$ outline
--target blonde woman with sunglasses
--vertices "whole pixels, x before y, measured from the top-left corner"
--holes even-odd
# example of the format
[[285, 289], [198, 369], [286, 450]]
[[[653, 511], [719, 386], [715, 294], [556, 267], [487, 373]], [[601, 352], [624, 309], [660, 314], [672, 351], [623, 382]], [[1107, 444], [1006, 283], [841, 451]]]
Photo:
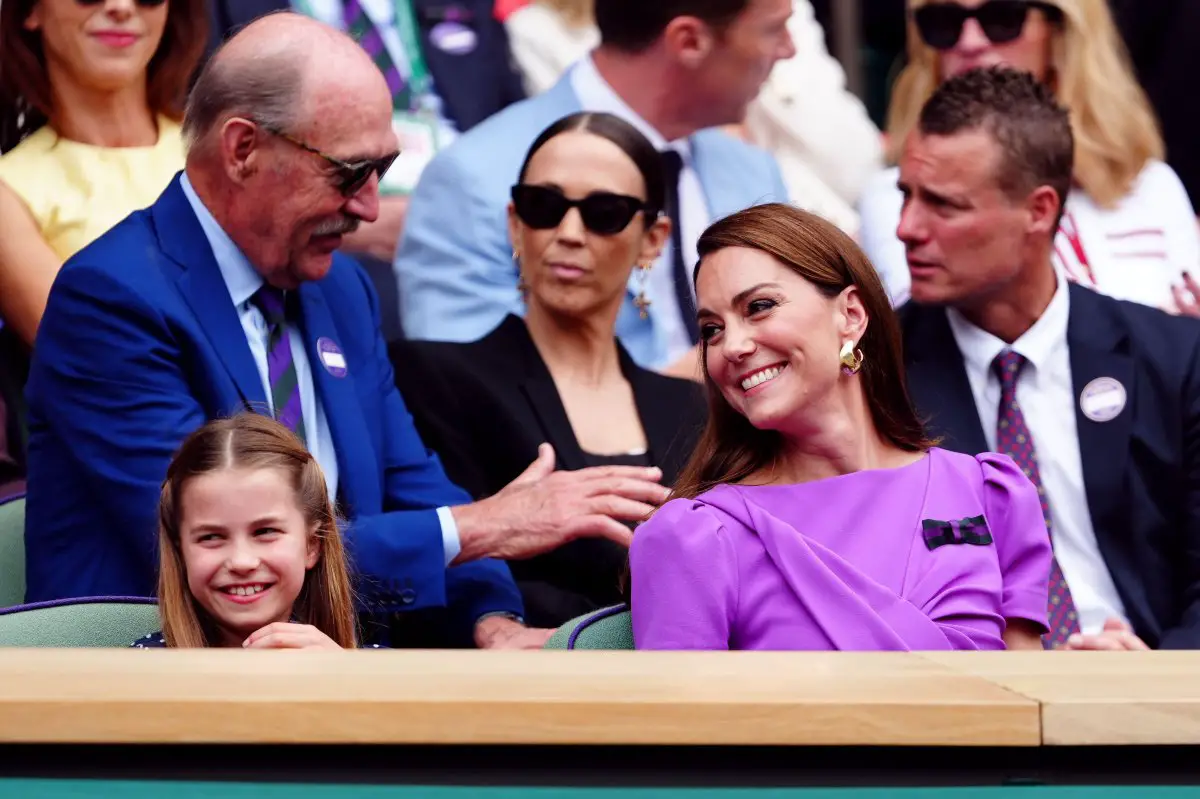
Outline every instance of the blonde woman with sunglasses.
[[[1151, 107], [1133, 72], [1105, 0], [910, 0], [908, 65], [895, 82], [887, 128], [892, 161], [898, 158], [923, 104], [942, 80], [977, 67], [1005, 65], [1030, 72], [1051, 87], [1069, 111], [1076, 142], [1075, 181], [1055, 244], [1055, 267], [1068, 279], [1112, 296], [1194, 315], [1197, 309], [1191, 293], [1200, 291], [1190, 275], [1200, 269], [1200, 235], [1192, 207], [1178, 176], [1163, 161], [1163, 144]], [[896, 186], [896, 169], [890, 169], [874, 179], [860, 202], [863, 244], [897, 304], [907, 300], [909, 279], [904, 248], [895, 234], [903, 200]]]

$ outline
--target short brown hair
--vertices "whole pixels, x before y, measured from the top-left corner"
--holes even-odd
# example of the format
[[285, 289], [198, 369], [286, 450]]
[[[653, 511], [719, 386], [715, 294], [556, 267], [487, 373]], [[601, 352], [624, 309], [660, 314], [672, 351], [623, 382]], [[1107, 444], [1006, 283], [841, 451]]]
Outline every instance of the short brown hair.
[[594, 15], [602, 44], [624, 52], [636, 53], [644, 51], [662, 36], [668, 25], [674, 18], [686, 16], [696, 17], [718, 31], [727, 27], [750, 5], [750, 0], [594, 0]]
[[996, 182], [1009, 198], [1018, 201], [1040, 186], [1050, 186], [1058, 193], [1060, 218], [1072, 183], [1074, 143], [1068, 112], [1058, 104], [1051, 91], [1028, 73], [1004, 67], [971, 70], [946, 81], [935, 91], [923, 107], [918, 122], [918, 130], [923, 135], [949, 136], [968, 131], [984, 130], [999, 144], [1002, 160], [997, 169]]
[[[700, 262], [696, 269], [697, 277], [707, 256], [734, 246], [765, 252], [815, 286], [825, 297], [835, 297], [849, 286], [857, 286], [868, 317], [868, 326], [858, 345], [866, 357], [859, 375], [874, 425], [883, 438], [901, 449], [920, 452], [932, 446], [907, 393], [900, 326], [877, 272], [860, 249], [846, 234], [819, 216], [778, 203], [755, 206], [713, 223], [701, 236], [698, 246]], [[673, 496], [693, 498], [722, 483], [736, 483], [769, 466], [782, 452], [782, 438], [777, 431], [759, 430], [729, 405], [709, 374], [705, 363], [704, 376], [709, 402], [709, 418], [693, 456], [680, 474]]]
[[209, 422], [186, 438], [171, 463], [161, 491], [159, 513], [160, 566], [158, 596], [164, 636], [168, 647], [213, 647], [218, 633], [188, 589], [180, 537], [180, 516], [182, 493], [188, 482], [195, 477], [229, 468], [276, 468], [289, 476], [305, 520], [322, 544], [319, 563], [308, 571], [292, 610], [296, 621], [314, 626], [344, 648], [356, 647], [354, 608], [346, 555], [335, 510], [329, 497], [323, 473], [313, 457], [289, 430], [266, 416], [248, 412], [233, 417]]
[[[25, 29], [25, 23], [38, 0], [3, 0], [0, 4], [0, 143], [0, 152], [5, 151], [53, 119], [52, 94], [40, 33]], [[203, 55], [208, 40], [209, 18], [205, 0], [169, 0], [166, 24], [162, 39], [148, 66], [148, 101], [153, 112], [180, 122], [189, 82]]]

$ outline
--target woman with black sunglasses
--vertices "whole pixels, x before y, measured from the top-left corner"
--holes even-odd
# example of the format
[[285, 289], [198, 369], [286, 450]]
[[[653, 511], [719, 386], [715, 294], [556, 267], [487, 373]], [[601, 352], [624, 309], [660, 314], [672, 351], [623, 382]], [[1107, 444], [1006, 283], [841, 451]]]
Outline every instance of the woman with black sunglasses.
[[[478, 499], [498, 491], [523, 472], [544, 443], [552, 446], [558, 469], [575, 470], [620, 465], [657, 466], [670, 486], [692, 449], [705, 417], [703, 393], [695, 382], [655, 374], [636, 365], [615, 338], [616, 323], [626, 291], [638, 292], [638, 305], [644, 309], [654, 300], [643, 292], [644, 275], [670, 236], [670, 220], [664, 215], [665, 185], [661, 159], [650, 142], [629, 124], [609, 114], [583, 113], [566, 117], [545, 130], [532, 145], [512, 192], [508, 225], [526, 308], [524, 319], [511, 315], [483, 339], [472, 343], [399, 342], [391, 351], [397, 382], [425, 443], [439, 454], [450, 477]], [[532, 560], [510, 563], [524, 597], [528, 625], [553, 628], [578, 615], [620, 601], [626, 550], [606, 540], [580, 540]]]
[[130, 213], [153, 203], [185, 161], [179, 123], [189, 79], [200, 59], [208, 36], [205, 0], [6, 0], [0, 4], [0, 287], [0, 322], [31, 346], [52, 282], [63, 262]]
[[[1152, 109], [1135, 76], [1105, 0], [910, 0], [909, 63], [896, 81], [889, 112], [888, 131], [892, 160], [896, 161], [924, 103], [942, 80], [973, 68], [1003, 65], [1027, 71], [1054, 89], [1058, 100], [1069, 110], [1076, 143], [1074, 189], [1068, 197], [1055, 248], [1055, 265], [1061, 275], [1108, 295], [1195, 315], [1198, 287], [1189, 274], [1200, 268], [1200, 234], [1192, 206], [1176, 173], [1162, 161], [1164, 147]], [[896, 235], [902, 199], [896, 187], [897, 173], [892, 168], [871, 182], [860, 203], [862, 243], [897, 304], [907, 299], [909, 279], [904, 249]]]

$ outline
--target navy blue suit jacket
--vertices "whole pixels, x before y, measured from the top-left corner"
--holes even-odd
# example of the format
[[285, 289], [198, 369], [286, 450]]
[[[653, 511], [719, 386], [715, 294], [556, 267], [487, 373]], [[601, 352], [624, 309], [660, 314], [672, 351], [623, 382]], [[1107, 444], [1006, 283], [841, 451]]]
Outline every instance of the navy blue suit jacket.
[[[503, 26], [493, 15], [494, 0], [410, 0], [421, 32], [422, 51], [449, 120], [461, 131], [465, 131], [512, 103], [525, 98], [521, 77], [513, 67], [508, 38]], [[211, 0], [210, 5], [210, 51], [239, 28], [263, 14], [292, 8], [288, 0]], [[470, 52], [459, 54], [447, 52], [435, 45], [431, 38], [433, 27], [447, 19], [454, 19], [471, 28], [477, 36], [477, 46]]]
[[[1200, 649], [1200, 322], [1171, 316], [1150, 307], [1113, 299], [1072, 284], [1067, 338], [1074, 396], [1078, 397], [1087, 384], [1098, 377], [1116, 378], [1127, 390], [1127, 404], [1116, 418], [1105, 423], [1091, 420], [1076, 406], [1076, 419], [1087, 501], [1098, 546], [1136, 633], [1152, 648]], [[909, 389], [919, 413], [928, 418], [930, 434], [944, 437], [942, 447], [974, 455], [988, 447], [963, 362], [943, 309], [907, 303], [900, 311]]]
[[[152, 207], [135, 213], [68, 261], [55, 282], [38, 334], [27, 392], [30, 405], [29, 489], [27, 500], [27, 602], [96, 595], [153, 595], [156, 571], [156, 512], [160, 488], [170, 459], [184, 437], [206, 421], [266, 404], [263, 386], [242, 327], [212, 251], [177, 177]], [[390, 611], [449, 605], [455, 625], [468, 631], [479, 616], [494, 611], [521, 613], [521, 600], [506, 564], [485, 560], [447, 569], [436, 507], [469, 503], [471, 497], [448, 480], [437, 458], [423, 446], [396, 386], [379, 325], [378, 300], [359, 266], [337, 255], [326, 278], [300, 286], [301, 327], [319, 396], [328, 419], [339, 466], [339, 505], [350, 524], [345, 534], [366, 610]], [[323, 337], [333, 340], [346, 356], [348, 374], [338, 378], [323, 367], [315, 343]]]

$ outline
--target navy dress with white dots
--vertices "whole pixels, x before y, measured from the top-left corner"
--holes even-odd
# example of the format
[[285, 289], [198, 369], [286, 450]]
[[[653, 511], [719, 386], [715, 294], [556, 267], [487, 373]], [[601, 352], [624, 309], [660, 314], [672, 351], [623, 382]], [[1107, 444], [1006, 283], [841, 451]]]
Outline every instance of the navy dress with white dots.
[[[131, 648], [167, 648], [163, 633], [159, 631], [147, 635], [131, 644]], [[383, 649], [388, 648], [377, 644], [361, 645], [359, 648], [372, 649]]]

